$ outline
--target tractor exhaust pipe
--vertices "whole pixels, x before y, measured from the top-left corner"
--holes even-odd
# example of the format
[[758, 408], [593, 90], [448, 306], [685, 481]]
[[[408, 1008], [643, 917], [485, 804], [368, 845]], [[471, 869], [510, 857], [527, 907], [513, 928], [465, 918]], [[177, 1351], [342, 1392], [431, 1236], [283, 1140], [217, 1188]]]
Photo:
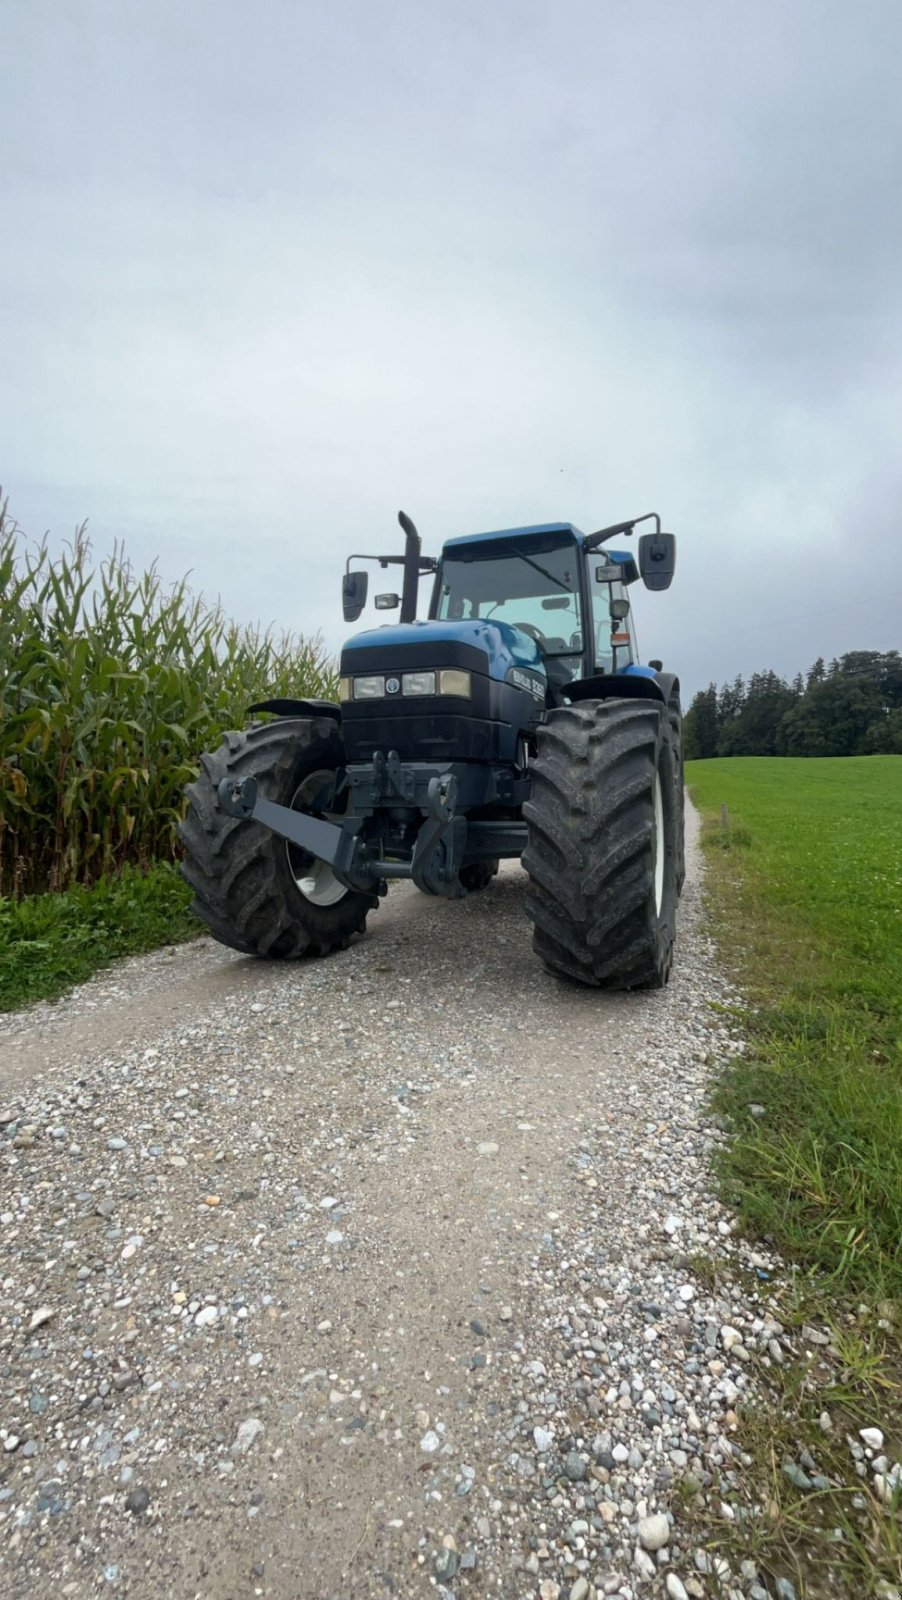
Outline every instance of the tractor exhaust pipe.
[[406, 536], [402, 596], [400, 618], [400, 623], [409, 623], [416, 620], [420, 567], [421, 541], [414, 523], [406, 513], [399, 511], [398, 520]]

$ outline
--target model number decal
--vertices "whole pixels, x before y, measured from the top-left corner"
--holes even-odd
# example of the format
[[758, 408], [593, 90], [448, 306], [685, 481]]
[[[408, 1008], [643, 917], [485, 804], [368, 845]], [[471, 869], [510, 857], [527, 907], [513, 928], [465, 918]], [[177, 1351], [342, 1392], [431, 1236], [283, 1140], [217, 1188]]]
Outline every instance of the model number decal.
[[508, 672], [508, 680], [518, 687], [527, 690], [539, 701], [545, 703], [545, 686], [541, 681], [515, 667]]

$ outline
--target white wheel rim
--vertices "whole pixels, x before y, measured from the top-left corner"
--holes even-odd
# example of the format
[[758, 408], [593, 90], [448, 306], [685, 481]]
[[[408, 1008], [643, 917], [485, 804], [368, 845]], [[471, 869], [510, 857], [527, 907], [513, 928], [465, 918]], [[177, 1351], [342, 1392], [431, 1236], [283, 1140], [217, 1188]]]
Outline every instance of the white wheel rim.
[[313, 869], [307, 876], [295, 876], [295, 882], [306, 899], [317, 906], [330, 906], [339, 902], [349, 891], [336, 877], [331, 868], [324, 862], [316, 860]]
[[654, 797], [654, 848], [655, 854], [654, 879], [656, 916], [660, 917], [663, 903], [665, 855], [664, 842], [664, 819], [663, 796], [660, 775], [656, 773]]
[[[327, 907], [337, 904], [350, 892], [339, 880], [326, 862], [311, 857], [301, 872], [296, 870], [292, 862], [290, 844], [286, 843], [286, 854], [294, 880], [300, 892], [310, 903], [320, 907]], [[291, 809], [307, 810], [310, 802], [335, 775], [331, 770], [323, 770], [312, 774], [305, 779], [296, 791], [291, 803]], [[336, 814], [323, 812], [324, 820], [338, 820]]]

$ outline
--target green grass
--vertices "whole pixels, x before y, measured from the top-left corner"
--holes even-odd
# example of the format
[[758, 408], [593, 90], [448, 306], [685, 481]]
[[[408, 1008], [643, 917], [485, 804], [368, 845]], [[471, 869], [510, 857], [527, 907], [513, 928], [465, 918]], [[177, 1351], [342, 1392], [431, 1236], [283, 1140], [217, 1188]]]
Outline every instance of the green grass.
[[[762, 1397], [744, 1420], [742, 1443], [752, 1460], [748, 1484], [749, 1504], [766, 1507], [766, 1516], [753, 1515], [742, 1534], [701, 1512], [707, 1536], [731, 1558], [752, 1551], [764, 1571], [792, 1576], [799, 1595], [877, 1595], [880, 1583], [902, 1581], [902, 1529], [851, 1474], [844, 1432], [875, 1422], [885, 1430], [891, 1460], [902, 1452], [899, 1333], [902, 1326], [902, 998], [902, 758], [872, 757], [844, 759], [735, 759], [690, 763], [686, 780], [702, 813], [708, 865], [707, 894], [715, 935], [745, 997], [738, 1014], [746, 1035], [747, 1052], [721, 1071], [712, 1099], [730, 1134], [719, 1163], [724, 1196], [752, 1235], [767, 1236], [794, 1270], [776, 1292], [776, 1312], [788, 1327], [806, 1321], [832, 1328], [831, 1347], [817, 1358], [762, 1373]], [[781, 1466], [807, 1447], [832, 1481], [829, 1495], [801, 1496], [786, 1480]], [[835, 1433], [825, 1439], [816, 1420], [824, 1407], [834, 1416]]]
[[90, 888], [76, 887], [56, 895], [45, 894], [16, 901], [0, 898], [0, 1011], [10, 1010], [40, 999], [53, 999], [118, 958], [147, 951], [196, 936], [200, 928], [190, 911], [191, 893], [173, 865], [162, 862], [143, 874], [128, 868], [116, 879], [102, 881]]
[[[722, 1167], [729, 1195], [749, 1224], [774, 1235], [785, 1254], [830, 1276], [838, 1290], [902, 1301], [902, 848], [902, 761], [897, 756], [842, 759], [735, 759], [690, 764], [687, 780], [708, 824], [711, 895], [720, 938], [751, 1000], [751, 1051], [725, 1074], [717, 1093], [717, 1107], [731, 1118], [734, 1137]], [[750, 1116], [748, 1105], [763, 1104], [765, 1117]], [[728, 806], [729, 827], [721, 825], [721, 805]]]

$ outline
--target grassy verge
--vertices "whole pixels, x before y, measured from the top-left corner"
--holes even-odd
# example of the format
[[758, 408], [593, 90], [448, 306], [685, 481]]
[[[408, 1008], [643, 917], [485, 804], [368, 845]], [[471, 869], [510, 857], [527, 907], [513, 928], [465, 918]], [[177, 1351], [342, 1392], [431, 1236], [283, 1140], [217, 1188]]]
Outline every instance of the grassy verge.
[[[747, 1052], [723, 1071], [713, 1098], [731, 1133], [719, 1167], [726, 1197], [750, 1232], [771, 1240], [796, 1270], [779, 1308], [784, 1323], [828, 1327], [831, 1343], [797, 1362], [762, 1375], [764, 1399], [744, 1423], [744, 1445], [753, 1459], [750, 1498], [763, 1514], [755, 1518], [755, 1556], [770, 1573], [790, 1575], [799, 1595], [889, 1596], [902, 1581], [902, 1536], [896, 1504], [884, 1505], [869, 1476], [857, 1477], [846, 1435], [873, 1424], [883, 1429], [890, 1463], [902, 1456], [900, 1321], [902, 1314], [902, 859], [897, 838], [902, 801], [902, 762], [896, 756], [829, 760], [749, 759], [692, 763], [686, 777], [705, 822], [709, 900], [716, 936], [746, 995]], [[801, 1492], [782, 1470], [807, 1452], [830, 1482], [829, 1492]], [[708, 1530], [735, 1554], [736, 1530]]]
[[0, 1011], [8, 1011], [39, 999], [53, 999], [119, 957], [141, 953], [195, 936], [201, 929], [189, 909], [191, 894], [172, 864], [159, 864], [144, 874], [128, 869], [114, 879], [102, 881], [90, 888], [73, 888], [61, 894], [35, 896], [18, 902], [0, 899]]

